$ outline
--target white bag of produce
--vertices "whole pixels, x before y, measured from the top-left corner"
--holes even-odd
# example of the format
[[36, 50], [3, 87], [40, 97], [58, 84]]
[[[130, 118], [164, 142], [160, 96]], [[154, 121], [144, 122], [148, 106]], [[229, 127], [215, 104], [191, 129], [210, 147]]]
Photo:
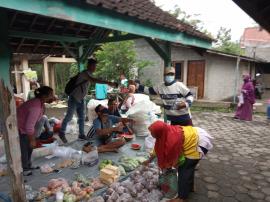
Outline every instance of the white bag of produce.
[[155, 105], [154, 103], [149, 100], [145, 100], [138, 102], [138, 103], [130, 108], [127, 113], [126, 113], [128, 117], [134, 120], [135, 122], [133, 125], [133, 129], [136, 135], [139, 136], [145, 136], [149, 135], [148, 127], [155, 121], [156, 121], [156, 117], [153, 106]]
[[155, 114], [161, 114], [161, 110], [160, 106], [156, 105], [154, 102], [150, 101], [150, 97], [148, 95], [142, 94], [134, 94], [134, 99], [135, 97], [134, 104], [135, 105], [143, 101], [149, 101], [149, 106], [154, 113]]
[[95, 148], [90, 152], [89, 153], [83, 152], [82, 155], [82, 162], [84, 165], [93, 166], [97, 164], [99, 159], [98, 156], [98, 152], [97, 147], [93, 147]]
[[59, 147], [55, 147], [53, 150], [53, 155], [57, 157], [69, 158], [73, 158], [74, 156], [79, 155], [79, 151], [76, 150], [70, 147], [58, 146]]
[[95, 111], [96, 106], [98, 106], [100, 104], [106, 107], [107, 107], [108, 100], [107, 99], [105, 100], [98, 100], [92, 99], [88, 102], [87, 107], [88, 113], [88, 117], [89, 123], [92, 123], [95, 118], [97, 118], [97, 115]]

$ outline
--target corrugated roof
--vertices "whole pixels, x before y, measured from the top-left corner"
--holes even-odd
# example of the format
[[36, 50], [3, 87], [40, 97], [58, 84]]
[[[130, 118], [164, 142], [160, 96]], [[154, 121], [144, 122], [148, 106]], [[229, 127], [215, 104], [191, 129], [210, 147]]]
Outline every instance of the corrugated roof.
[[190, 35], [198, 37], [206, 40], [213, 41], [213, 39], [203, 33], [196, 30], [191, 26], [179, 20], [172, 15], [156, 6], [154, 3], [149, 0], [86, 0], [87, 3], [94, 6], [103, 8], [111, 10], [121, 14], [124, 14], [135, 18], [166, 27], [182, 32], [184, 32]]

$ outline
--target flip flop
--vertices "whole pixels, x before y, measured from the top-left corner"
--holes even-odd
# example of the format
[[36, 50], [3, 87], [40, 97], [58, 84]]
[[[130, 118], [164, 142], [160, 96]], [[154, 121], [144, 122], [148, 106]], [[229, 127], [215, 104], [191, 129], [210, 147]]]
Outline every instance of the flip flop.
[[28, 169], [32, 170], [40, 169], [40, 166], [33, 166]]
[[28, 170], [24, 171], [23, 172], [23, 176], [31, 176], [33, 174], [32, 171]]

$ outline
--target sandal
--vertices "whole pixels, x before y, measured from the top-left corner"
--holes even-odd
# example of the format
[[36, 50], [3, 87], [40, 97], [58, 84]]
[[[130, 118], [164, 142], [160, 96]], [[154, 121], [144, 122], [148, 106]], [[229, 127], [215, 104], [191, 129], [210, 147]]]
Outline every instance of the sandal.
[[33, 174], [32, 171], [28, 170], [24, 171], [23, 172], [23, 176], [31, 176]]
[[40, 166], [32, 166], [28, 169], [33, 170], [40, 169]]

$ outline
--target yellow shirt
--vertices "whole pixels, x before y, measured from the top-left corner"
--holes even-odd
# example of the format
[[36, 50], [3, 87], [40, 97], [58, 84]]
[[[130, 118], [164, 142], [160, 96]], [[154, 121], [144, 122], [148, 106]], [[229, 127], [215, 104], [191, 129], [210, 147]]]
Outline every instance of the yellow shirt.
[[182, 126], [182, 127], [184, 134], [184, 140], [183, 149], [184, 155], [186, 158], [193, 159], [200, 159], [200, 155], [198, 151], [198, 139], [199, 139], [197, 130], [194, 127], [190, 126]]

